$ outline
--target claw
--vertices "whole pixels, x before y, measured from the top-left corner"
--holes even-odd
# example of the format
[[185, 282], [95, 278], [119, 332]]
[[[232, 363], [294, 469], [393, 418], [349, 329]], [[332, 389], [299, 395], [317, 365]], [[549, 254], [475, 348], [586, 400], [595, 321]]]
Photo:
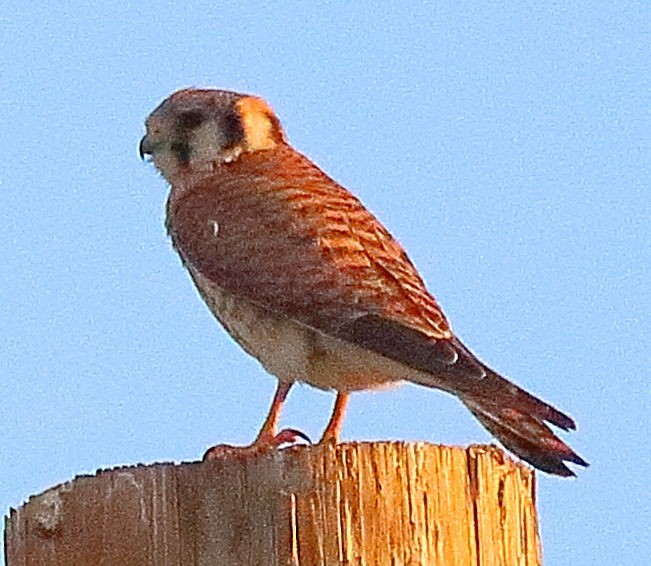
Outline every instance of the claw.
[[282, 430], [273, 437], [264, 437], [259, 438], [252, 444], [248, 446], [236, 446], [225, 444], [216, 445], [208, 449], [204, 454], [202, 461], [222, 459], [228, 457], [245, 457], [249, 455], [262, 454], [276, 449], [285, 444], [294, 444], [299, 440], [303, 440], [312, 445], [312, 443], [309, 437], [302, 432], [295, 429], [288, 428]]
[[280, 431], [271, 441], [274, 447], [278, 447], [284, 444], [292, 444], [296, 443], [299, 439], [305, 441], [309, 444], [313, 444], [311, 440], [307, 435], [300, 431], [296, 429], [287, 428]]

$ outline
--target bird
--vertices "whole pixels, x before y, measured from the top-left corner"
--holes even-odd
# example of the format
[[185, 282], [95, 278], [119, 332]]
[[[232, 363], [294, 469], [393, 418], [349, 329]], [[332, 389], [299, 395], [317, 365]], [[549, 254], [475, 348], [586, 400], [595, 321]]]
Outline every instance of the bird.
[[174, 247], [203, 300], [232, 338], [278, 380], [269, 412], [255, 440], [248, 447], [215, 446], [206, 452], [205, 459], [214, 459], [239, 448], [250, 453], [265, 452], [305, 436], [296, 429], [277, 430], [282, 409], [292, 385], [299, 382], [336, 393], [333, 411], [319, 443], [338, 443], [350, 393], [408, 382], [454, 394], [504, 447], [539, 470], [564, 477], [575, 475], [568, 463], [584, 466], [589, 464], [553, 432], [549, 425], [568, 431], [577, 428], [570, 417], [506, 379], [477, 358], [453, 332], [447, 318], [402, 246], [360, 200], [290, 145], [281, 122], [268, 103], [258, 96], [213, 88], [182, 88], [165, 99], [149, 114], [138, 150], [142, 159], [148, 158], [171, 187], [166, 205], [166, 227]]

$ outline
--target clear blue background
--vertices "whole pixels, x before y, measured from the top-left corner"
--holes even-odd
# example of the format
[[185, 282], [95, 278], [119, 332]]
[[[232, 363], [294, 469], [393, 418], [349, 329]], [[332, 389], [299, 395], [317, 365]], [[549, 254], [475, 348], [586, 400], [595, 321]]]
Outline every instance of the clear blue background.
[[[141, 462], [197, 459], [214, 442], [249, 443], [267, 411], [275, 382], [228, 338], [202, 304], [168, 241], [163, 226], [166, 183], [136, 155], [146, 116], [169, 93], [184, 86], [214, 86], [261, 94], [275, 107], [293, 144], [362, 198], [407, 248], [459, 334], [487, 363], [574, 416], [580, 428], [568, 440], [593, 465], [571, 481], [539, 474], [538, 493], [545, 565], [648, 564], [651, 547], [649, 415], [651, 212], [650, 139], [651, 20], [649, 2], [472, 2], [398, 3], [382, 10], [373, 4], [287, 2], [281, 7], [257, 2], [123, 3], [30, 2], [5, 0], [0, 8], [0, 366], [1, 402], [0, 509], [4, 511], [52, 485], [98, 468]], [[461, 444], [491, 440], [458, 401], [434, 391], [407, 385], [394, 391], [354, 395], [344, 430], [344, 439], [405, 439]], [[319, 437], [334, 396], [301, 386], [291, 394], [283, 422]]]

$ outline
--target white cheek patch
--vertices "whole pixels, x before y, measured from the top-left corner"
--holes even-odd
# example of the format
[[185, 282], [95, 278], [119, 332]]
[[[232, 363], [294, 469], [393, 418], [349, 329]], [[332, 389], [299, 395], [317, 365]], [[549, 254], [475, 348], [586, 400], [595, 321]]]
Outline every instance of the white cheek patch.
[[224, 133], [220, 128], [218, 123], [212, 120], [207, 122], [194, 131], [190, 140], [192, 152], [191, 153], [191, 160], [194, 165], [200, 167], [204, 164], [211, 163], [230, 163], [236, 160], [242, 153], [242, 147], [238, 145], [227, 147], [227, 141], [224, 137]]
[[194, 131], [191, 138], [192, 159], [199, 161], [213, 161], [217, 159], [223, 142], [223, 135], [215, 121], [209, 120]]

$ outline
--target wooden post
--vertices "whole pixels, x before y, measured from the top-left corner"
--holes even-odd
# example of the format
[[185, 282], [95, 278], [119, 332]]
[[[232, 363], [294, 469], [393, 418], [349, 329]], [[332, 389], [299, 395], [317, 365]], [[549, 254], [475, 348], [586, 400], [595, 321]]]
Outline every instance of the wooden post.
[[533, 472], [507, 458], [495, 447], [475, 446], [465, 449], [416, 443], [380, 442], [343, 444], [335, 446], [296, 446], [261, 456], [231, 457], [207, 463], [161, 464], [119, 468], [77, 478], [34, 497], [16, 511], [12, 509], [5, 522], [5, 551], [7, 566], [102, 565], [106, 566], [179, 565], [256, 566], [260, 565], [323, 566], [351, 565], [370, 566], [477, 565], [532, 566], [541, 564], [535, 505]]

